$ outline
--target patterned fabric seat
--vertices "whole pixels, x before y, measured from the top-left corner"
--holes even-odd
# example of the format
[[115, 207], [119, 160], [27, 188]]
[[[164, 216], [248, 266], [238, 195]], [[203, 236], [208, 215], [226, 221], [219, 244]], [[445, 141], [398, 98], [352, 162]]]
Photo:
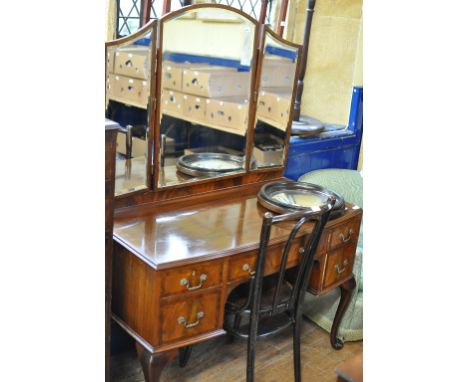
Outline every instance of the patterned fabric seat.
[[[362, 178], [361, 173], [355, 170], [339, 169], [324, 169], [307, 173], [301, 176], [298, 181], [320, 185], [336, 192], [342, 195], [346, 201], [362, 207], [363, 206], [362, 185]], [[362, 223], [357, 247], [353, 272], [355, 276], [357, 285], [348, 308], [342, 320], [338, 333], [338, 337], [343, 341], [354, 341], [363, 339], [363, 296], [362, 263], [363, 249], [362, 245], [363, 231]], [[338, 287], [324, 296], [317, 297], [307, 293], [304, 305], [304, 312], [305, 316], [327, 331], [331, 331], [332, 324], [339, 301], [340, 297], [340, 292]]]

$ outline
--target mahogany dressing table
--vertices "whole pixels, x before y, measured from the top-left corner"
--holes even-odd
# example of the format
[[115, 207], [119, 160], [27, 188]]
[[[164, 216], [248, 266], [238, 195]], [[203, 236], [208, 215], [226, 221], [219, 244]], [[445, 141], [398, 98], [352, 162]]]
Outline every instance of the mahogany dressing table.
[[[257, 193], [265, 183], [282, 179], [287, 155], [301, 48], [281, 38], [268, 28], [240, 11], [226, 6], [201, 4], [182, 8], [148, 24], [135, 34], [106, 44], [106, 116], [126, 125], [131, 120], [146, 127], [144, 136], [131, 138], [143, 140], [147, 147], [143, 155], [118, 157], [116, 177], [112, 290], [112, 318], [134, 338], [146, 381], [159, 381], [164, 366], [187, 347], [223, 334], [224, 305], [230, 292], [237, 286], [248, 280], [255, 265], [264, 208], [257, 202]], [[309, 286], [310, 292], [320, 295], [340, 286], [342, 294], [330, 337], [332, 346], [338, 349], [344, 345], [335, 337], [355, 285], [352, 269], [362, 213], [359, 207], [347, 204], [344, 215], [329, 222], [321, 238]], [[180, 160], [196, 152], [236, 155], [243, 168], [224, 171], [226, 163], [211, 162], [211, 171], [204, 175], [203, 168], [187, 174], [180, 166]], [[289, 225], [273, 228], [265, 274], [277, 273], [282, 248], [287, 239]], [[287, 267], [293, 269], [301, 255], [303, 237], [299, 236], [294, 243]], [[191, 33], [179, 34], [179, 27]]]

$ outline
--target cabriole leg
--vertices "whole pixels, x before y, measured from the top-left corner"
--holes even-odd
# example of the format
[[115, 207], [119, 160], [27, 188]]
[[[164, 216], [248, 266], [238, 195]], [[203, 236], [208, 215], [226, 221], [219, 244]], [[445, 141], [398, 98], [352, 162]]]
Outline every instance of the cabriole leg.
[[172, 361], [177, 354], [177, 350], [172, 350], [167, 352], [159, 353], [152, 354], [137, 342], [136, 343], [136, 348], [139, 360], [142, 367], [145, 379], [145, 382], [160, 382], [160, 377], [165, 366]]
[[343, 348], [343, 342], [337, 338], [338, 329], [342, 319], [350, 303], [353, 292], [356, 287], [356, 282], [354, 276], [351, 279], [345, 282], [340, 286], [341, 292], [341, 296], [340, 300], [335, 316], [332, 326], [330, 337], [331, 346], [337, 350]]

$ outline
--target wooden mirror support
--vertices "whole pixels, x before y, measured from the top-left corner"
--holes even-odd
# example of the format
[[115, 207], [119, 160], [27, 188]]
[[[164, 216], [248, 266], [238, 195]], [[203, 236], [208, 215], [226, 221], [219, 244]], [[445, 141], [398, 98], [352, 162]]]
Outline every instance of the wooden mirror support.
[[315, 0], [308, 0], [307, 5], [305, 26], [304, 30], [303, 45], [303, 52], [302, 59], [300, 65], [300, 70], [299, 75], [297, 92], [295, 101], [294, 106], [294, 121], [300, 121], [300, 114], [302, 97], [304, 85], [304, 80], [306, 71], [308, 56], [308, 52], [312, 22], [315, 4]]

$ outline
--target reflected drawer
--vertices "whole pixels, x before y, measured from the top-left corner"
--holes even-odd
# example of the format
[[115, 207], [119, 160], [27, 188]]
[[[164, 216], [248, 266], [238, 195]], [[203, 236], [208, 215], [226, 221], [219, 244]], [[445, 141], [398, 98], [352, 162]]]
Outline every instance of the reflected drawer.
[[351, 243], [340, 249], [336, 251], [328, 253], [328, 258], [326, 264], [323, 287], [328, 288], [334, 284], [342, 281], [349, 277], [352, 273], [353, 266], [356, 247], [354, 243]]
[[205, 121], [206, 105], [206, 99], [202, 97], [197, 97], [192, 95], [186, 94], [182, 94], [183, 101], [182, 105], [183, 115], [188, 118], [200, 121]]
[[162, 102], [161, 103], [161, 107], [162, 113], [180, 117], [182, 117], [183, 113], [183, 94], [177, 91], [169, 90], [167, 89], [163, 89], [161, 98]]
[[150, 92], [149, 82], [144, 80], [111, 74], [109, 77], [108, 92], [109, 98], [118, 102], [131, 104], [146, 109], [149, 101], [149, 90]]
[[173, 269], [162, 272], [162, 295], [174, 294], [203, 289], [220, 284], [222, 280], [222, 261], [212, 261], [191, 266], [187, 266]]
[[352, 243], [358, 240], [361, 219], [360, 215], [352, 219], [351, 219], [336, 227], [332, 230], [330, 239], [329, 250], [333, 250], [348, 243]]
[[140, 79], [148, 79], [150, 71], [149, 68], [150, 65], [148, 64], [149, 60], [150, 51], [149, 47], [136, 47], [132, 49], [122, 49], [115, 53], [114, 73], [119, 74], [125, 76], [132, 77]]
[[218, 317], [220, 310], [220, 291], [214, 291], [209, 293], [199, 294], [174, 302], [168, 303], [162, 306], [161, 311], [161, 317], [162, 327], [161, 339], [163, 344], [184, 338], [189, 338], [201, 334], [215, 330], [218, 326]]

